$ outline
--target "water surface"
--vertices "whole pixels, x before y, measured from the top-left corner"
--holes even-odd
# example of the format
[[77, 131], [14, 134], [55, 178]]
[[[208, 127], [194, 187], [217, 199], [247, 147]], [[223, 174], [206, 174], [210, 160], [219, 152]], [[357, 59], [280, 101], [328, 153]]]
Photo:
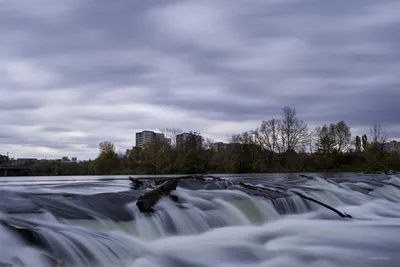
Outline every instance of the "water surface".
[[[398, 176], [347, 174], [313, 174], [309, 177], [300, 177], [296, 174], [261, 174], [257, 175], [220, 175], [228, 181], [229, 188], [208, 187], [202, 188], [179, 187], [171, 193], [179, 198], [179, 204], [166, 197], [158, 201], [153, 214], [140, 213], [135, 204], [136, 200], [145, 190], [132, 190], [127, 176], [43, 177], [1, 177], [0, 182], [0, 239], [0, 262], [12, 262], [12, 257], [18, 257], [27, 266], [46, 266], [39, 256], [44, 253], [66, 261], [68, 266], [161, 266], [170, 267], [242, 266], [398, 266], [400, 258], [400, 180]], [[344, 218], [318, 204], [302, 199], [295, 192], [314, 198], [352, 216], [352, 219]], [[234, 184], [240, 181], [259, 189], [259, 193], [242, 190]], [[34, 233], [35, 241], [27, 240], [27, 233]], [[24, 229], [24, 236], [18, 229]]]

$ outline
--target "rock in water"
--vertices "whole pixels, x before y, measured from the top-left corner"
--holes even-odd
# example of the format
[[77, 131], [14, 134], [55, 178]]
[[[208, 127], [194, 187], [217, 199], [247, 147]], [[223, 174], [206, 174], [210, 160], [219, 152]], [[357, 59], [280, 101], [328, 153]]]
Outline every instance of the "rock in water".
[[57, 260], [49, 255], [42, 253], [40, 256], [43, 261], [49, 265], [47, 266], [61, 267], [65, 267], [67, 266], [65, 261], [63, 260]]
[[5, 227], [9, 230], [17, 235], [26, 242], [30, 245], [43, 249], [47, 249], [47, 245], [37, 232], [37, 231], [28, 225], [22, 225], [24, 224], [19, 225], [4, 221], [1, 221], [0, 224]]
[[12, 262], [13, 260], [13, 265], [11, 266], [16, 267], [25, 267], [26, 265], [17, 257], [13, 257]]
[[165, 182], [155, 189], [147, 192], [139, 197], [136, 204], [138, 208], [141, 212], [152, 212], [153, 210], [152, 206], [153, 207], [158, 201], [162, 196], [169, 195], [170, 191], [176, 190], [179, 180], [180, 179], [172, 179], [165, 181]]

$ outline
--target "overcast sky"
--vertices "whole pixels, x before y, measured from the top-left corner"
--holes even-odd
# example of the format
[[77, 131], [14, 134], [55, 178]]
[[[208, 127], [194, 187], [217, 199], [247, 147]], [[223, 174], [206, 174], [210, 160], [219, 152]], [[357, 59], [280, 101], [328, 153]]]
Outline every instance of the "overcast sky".
[[175, 127], [199, 132], [218, 141], [225, 141], [230, 135], [257, 127], [261, 121], [277, 117], [282, 107], [289, 106], [296, 108], [300, 117], [312, 127], [344, 119], [352, 128], [354, 134], [366, 132], [375, 121], [385, 126], [391, 139], [400, 139], [400, 1], [370, 0], [234, 0], [160, 1], [106, 0], [0, 0], [0, 155], [8, 152], [14, 157], [58, 158], [62, 156], [76, 156], [80, 159], [96, 158], [98, 150], [98, 143], [105, 140], [113, 141], [120, 152], [133, 146], [135, 132], [144, 129]]

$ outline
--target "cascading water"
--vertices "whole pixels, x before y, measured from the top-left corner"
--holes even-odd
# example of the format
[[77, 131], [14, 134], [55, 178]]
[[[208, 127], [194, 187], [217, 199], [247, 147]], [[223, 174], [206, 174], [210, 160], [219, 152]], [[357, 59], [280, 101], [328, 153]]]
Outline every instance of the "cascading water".
[[[154, 206], [154, 212], [140, 212], [135, 202], [146, 189], [131, 189], [128, 181], [90, 181], [75, 183], [51, 183], [30, 185], [26, 183], [16, 184], [2, 183], [0, 189], [0, 266], [57, 266], [44, 260], [47, 256], [59, 261], [64, 260], [68, 266], [124, 266], [203, 267], [212, 266], [398, 266], [400, 259], [400, 178], [396, 176], [362, 176], [352, 175], [347, 177], [326, 179], [318, 177], [305, 177], [298, 179], [284, 179], [273, 181], [267, 177], [254, 177], [217, 183], [212, 181], [206, 184], [185, 182], [169, 194], [174, 198], [164, 195]], [[302, 196], [322, 202], [349, 215], [353, 218], [343, 218], [321, 205]]]

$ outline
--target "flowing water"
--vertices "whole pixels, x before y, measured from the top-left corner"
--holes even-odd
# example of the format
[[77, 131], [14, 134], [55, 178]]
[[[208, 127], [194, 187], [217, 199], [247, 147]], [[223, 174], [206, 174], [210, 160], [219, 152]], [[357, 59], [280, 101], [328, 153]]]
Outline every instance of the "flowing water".
[[[164, 197], [156, 204], [152, 213], [141, 213], [136, 206], [136, 200], [146, 189], [133, 190], [127, 177], [69, 177], [58, 178], [9, 177], [0, 179], [0, 266], [7, 266], [18, 258], [23, 264], [13, 266], [56, 266], [43, 261], [43, 253], [74, 267], [91, 266], [195, 267], [218, 266], [314, 266], [318, 267], [331, 266], [400, 266], [400, 177], [395, 175], [375, 175], [343, 174], [334, 176], [320, 175], [305, 177], [273, 174], [269, 175], [225, 176], [225, 181], [202, 186], [183, 185], [171, 192], [179, 201]], [[296, 192], [320, 201], [352, 216], [344, 219], [334, 212], [314, 202], [302, 198]]]

